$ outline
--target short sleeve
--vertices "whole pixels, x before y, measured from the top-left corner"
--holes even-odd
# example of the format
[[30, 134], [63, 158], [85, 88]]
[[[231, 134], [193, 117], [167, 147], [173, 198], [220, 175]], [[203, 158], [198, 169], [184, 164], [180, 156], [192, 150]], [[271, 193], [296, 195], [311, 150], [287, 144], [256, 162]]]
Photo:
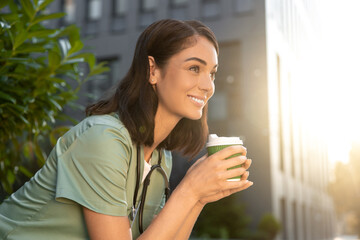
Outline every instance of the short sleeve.
[[114, 216], [127, 216], [126, 182], [129, 165], [129, 160], [131, 156], [131, 144], [120, 129], [113, 128], [105, 125], [94, 125], [78, 136], [65, 153], [58, 157], [56, 200], [65, 203], [77, 203], [96, 212]]

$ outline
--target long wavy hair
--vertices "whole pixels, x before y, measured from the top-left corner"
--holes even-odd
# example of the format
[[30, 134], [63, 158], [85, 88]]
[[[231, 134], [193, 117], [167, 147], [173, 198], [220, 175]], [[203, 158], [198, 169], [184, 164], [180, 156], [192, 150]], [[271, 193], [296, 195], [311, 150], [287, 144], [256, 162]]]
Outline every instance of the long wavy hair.
[[[202, 36], [208, 39], [214, 46], [218, 54], [219, 52], [218, 43], [213, 32], [207, 27], [199, 21], [182, 21], [169, 19], [165, 19], [153, 23], [144, 30], [138, 39], [131, 67], [125, 77], [120, 81], [113, 94], [108, 97], [86, 107], [86, 116], [93, 115], [107, 114], [113, 112], [117, 112], [121, 120], [129, 132], [134, 143], [150, 146], [154, 143], [154, 121], [158, 103], [158, 97], [151, 84], [149, 83], [150, 71], [148, 56], [152, 56], [155, 60], [156, 65], [161, 69], [165, 67], [168, 61], [172, 56], [189, 47], [196, 44], [196, 36]], [[203, 113], [201, 118], [197, 120], [192, 120], [185, 118], [181, 119], [169, 135], [158, 147], [170, 150], [176, 150], [181, 151], [186, 155], [194, 157], [201, 150], [206, 142], [208, 134], [207, 115], [208, 104], [203, 109]]]

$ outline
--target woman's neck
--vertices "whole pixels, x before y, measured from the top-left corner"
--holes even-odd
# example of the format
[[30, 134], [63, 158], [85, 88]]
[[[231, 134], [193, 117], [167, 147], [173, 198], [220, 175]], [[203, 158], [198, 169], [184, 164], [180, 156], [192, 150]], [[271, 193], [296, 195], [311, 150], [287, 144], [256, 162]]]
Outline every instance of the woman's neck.
[[181, 118], [174, 116], [169, 116], [169, 114], [164, 114], [160, 107], [159, 107], [155, 115], [154, 139], [154, 142], [152, 146], [144, 146], [144, 155], [145, 161], [149, 162], [150, 159], [153, 151], [155, 150], [160, 143], [164, 141], [174, 128]]

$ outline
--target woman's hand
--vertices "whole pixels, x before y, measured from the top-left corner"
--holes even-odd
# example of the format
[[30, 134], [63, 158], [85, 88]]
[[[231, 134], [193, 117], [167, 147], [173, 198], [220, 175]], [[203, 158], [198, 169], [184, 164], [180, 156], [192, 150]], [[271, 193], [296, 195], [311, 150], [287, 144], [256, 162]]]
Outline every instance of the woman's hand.
[[[232, 189], [224, 190], [222, 190], [212, 195], [207, 196], [199, 200], [199, 202], [201, 205], [205, 205], [208, 203], [217, 201], [232, 194], [246, 189], [253, 185], [253, 182], [247, 180], [249, 173], [248, 171], [245, 171], [244, 175], [243, 173], [240, 180], [241, 181], [243, 185], [241, 187]], [[251, 159], [247, 159], [244, 164], [243, 166], [246, 170], [247, 169], [250, 167], [252, 161]]]
[[[207, 203], [215, 201], [250, 187], [253, 183], [247, 180], [249, 174], [246, 170], [251, 166], [251, 160], [246, 158], [246, 149], [242, 146], [237, 145], [228, 147], [208, 157], [206, 155], [199, 159], [188, 171], [181, 183], [189, 192], [191, 196], [195, 198], [200, 204], [204, 205]], [[242, 176], [240, 181], [227, 181], [228, 178], [236, 177], [242, 175]], [[228, 168], [242, 164], [242, 167], [227, 170]], [[228, 159], [225, 159], [237, 153], [242, 155]]]

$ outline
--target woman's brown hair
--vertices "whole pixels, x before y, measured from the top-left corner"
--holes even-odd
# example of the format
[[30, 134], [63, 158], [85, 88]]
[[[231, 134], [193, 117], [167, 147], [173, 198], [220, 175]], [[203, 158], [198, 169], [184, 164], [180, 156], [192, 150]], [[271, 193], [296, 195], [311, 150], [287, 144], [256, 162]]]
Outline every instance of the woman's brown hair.
[[[158, 98], [152, 86], [148, 80], [150, 76], [148, 56], [152, 56], [156, 64], [159, 68], [164, 68], [169, 59], [174, 55], [196, 43], [196, 36], [202, 36], [207, 38], [214, 46], [218, 54], [219, 51], [217, 41], [213, 32], [207, 27], [199, 21], [183, 21], [168, 19], [164, 19], [156, 22], [147, 27], [138, 38], [131, 67], [126, 75], [120, 82], [111, 96], [98, 102], [88, 106], [86, 109], [86, 115], [94, 115], [107, 114], [113, 112], [118, 112], [121, 120], [129, 132], [133, 141], [137, 144], [143, 144], [151, 146], [154, 140], [154, 119], [158, 104]], [[177, 150], [182, 151], [186, 155], [195, 156], [203, 147], [208, 137], [207, 110], [207, 104], [203, 109], [202, 117], [199, 120], [181, 119], [169, 135], [158, 147], [170, 150]]]

